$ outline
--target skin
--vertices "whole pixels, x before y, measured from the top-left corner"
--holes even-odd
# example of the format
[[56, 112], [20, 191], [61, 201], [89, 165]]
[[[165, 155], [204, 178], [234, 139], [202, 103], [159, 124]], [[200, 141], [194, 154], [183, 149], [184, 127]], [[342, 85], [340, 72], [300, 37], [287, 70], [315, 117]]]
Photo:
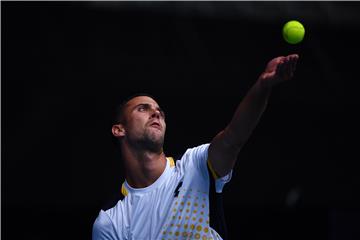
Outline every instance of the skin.
[[[112, 130], [113, 135], [121, 139], [120, 144], [126, 170], [126, 178], [130, 186], [137, 188], [141, 188], [146, 187], [154, 183], [163, 172], [166, 165], [166, 157], [162, 149], [164, 141], [166, 126], [165, 119], [156, 101], [150, 97], [144, 96], [140, 96], [132, 99], [125, 105], [125, 122], [113, 125]], [[259, 120], [266, 107], [271, 91], [272, 87], [282, 82], [290, 80], [293, 77], [299, 55], [295, 54], [285, 56], [280, 56], [269, 61], [265, 69], [261, 74], [256, 82], [246, 95], [237, 108], [232, 119], [225, 129], [216, 135], [210, 144], [208, 155], [208, 160], [219, 177], [224, 176], [230, 172], [234, 167], [239, 153], [242, 147], [248, 139]]]

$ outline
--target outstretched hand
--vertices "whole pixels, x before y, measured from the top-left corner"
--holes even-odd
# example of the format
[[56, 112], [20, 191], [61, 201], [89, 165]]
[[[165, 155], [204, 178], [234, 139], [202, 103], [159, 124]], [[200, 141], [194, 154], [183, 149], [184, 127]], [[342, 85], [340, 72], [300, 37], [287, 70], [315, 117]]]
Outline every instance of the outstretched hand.
[[299, 57], [297, 54], [291, 54], [293, 55], [283, 56], [277, 57], [268, 62], [268, 63], [263, 73], [260, 75], [259, 80], [266, 86], [273, 86], [281, 82], [286, 81], [292, 78], [294, 74], [296, 68], [296, 64]]

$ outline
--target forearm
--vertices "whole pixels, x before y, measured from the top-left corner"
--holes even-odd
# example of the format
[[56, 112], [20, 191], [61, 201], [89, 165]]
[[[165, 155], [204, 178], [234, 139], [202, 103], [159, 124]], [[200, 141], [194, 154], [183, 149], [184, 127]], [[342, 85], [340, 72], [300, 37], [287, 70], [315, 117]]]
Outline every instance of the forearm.
[[242, 147], [248, 139], [259, 120], [266, 107], [271, 90], [271, 88], [262, 85], [259, 79], [248, 92], [237, 108], [233, 117], [228, 126], [215, 137], [212, 141], [209, 150], [209, 159], [214, 170], [219, 177], [224, 176], [234, 167], [237, 157]]
[[271, 91], [271, 87], [264, 85], [260, 77], [257, 81], [248, 92], [237, 108], [233, 117], [230, 123], [226, 128], [224, 132], [225, 141], [233, 148], [240, 149], [250, 136], [252, 132], [258, 123], [267, 105], [268, 99], [270, 95]]

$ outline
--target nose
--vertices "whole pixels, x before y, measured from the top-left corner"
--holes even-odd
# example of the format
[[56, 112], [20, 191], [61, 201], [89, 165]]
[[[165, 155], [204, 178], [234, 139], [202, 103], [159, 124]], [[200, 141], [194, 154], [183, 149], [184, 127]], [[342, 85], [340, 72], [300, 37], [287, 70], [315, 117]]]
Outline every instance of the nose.
[[154, 118], [158, 118], [159, 120], [161, 113], [160, 115], [160, 111], [157, 109], [152, 108], [152, 112], [151, 117]]

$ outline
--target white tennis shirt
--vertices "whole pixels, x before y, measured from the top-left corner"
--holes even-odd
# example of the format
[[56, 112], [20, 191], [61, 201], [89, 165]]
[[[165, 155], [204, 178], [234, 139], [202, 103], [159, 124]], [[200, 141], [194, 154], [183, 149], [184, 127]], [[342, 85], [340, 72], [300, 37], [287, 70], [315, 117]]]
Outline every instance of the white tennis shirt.
[[[209, 190], [211, 173], [209, 173], [207, 166], [207, 157], [209, 144], [204, 144], [197, 147], [193, 148], [187, 150], [180, 160], [176, 161], [176, 166], [171, 158], [167, 158], [166, 168], [160, 177], [150, 186], [143, 188], [131, 188], [125, 180], [122, 188], [122, 192], [125, 196], [123, 200], [118, 201], [115, 206], [105, 211], [101, 210], [97, 218], [94, 223], [92, 236], [93, 240], [128, 240], [197, 239], [211, 239], [215, 240], [222, 239], [216, 231], [210, 227], [209, 220]], [[232, 170], [228, 175], [222, 178], [216, 179], [216, 192], [221, 192], [224, 184], [231, 180]]]

